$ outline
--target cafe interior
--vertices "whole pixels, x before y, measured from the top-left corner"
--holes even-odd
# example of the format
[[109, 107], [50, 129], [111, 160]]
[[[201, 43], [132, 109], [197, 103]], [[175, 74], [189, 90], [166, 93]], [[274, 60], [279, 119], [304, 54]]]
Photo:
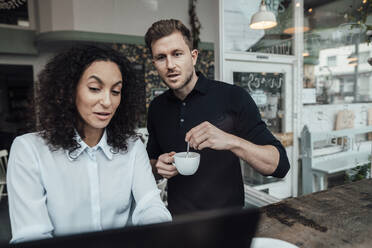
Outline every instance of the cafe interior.
[[[0, 242], [9, 242], [11, 235], [6, 184], [7, 161], [13, 139], [26, 129], [25, 112], [34, 88], [38, 85], [37, 76], [51, 56], [61, 49], [77, 44], [100, 43], [108, 45], [124, 54], [132, 64], [138, 80], [145, 83], [140, 97], [144, 107], [138, 111], [141, 116], [137, 131], [142, 135], [143, 143], [147, 143], [146, 112], [152, 99], [167, 90], [152, 63], [150, 52], [144, 43], [144, 35], [148, 27], [154, 22], [161, 19], [179, 19], [191, 29], [199, 55], [196, 69], [209, 78], [240, 86], [250, 94], [257, 106], [263, 120], [274, 135], [285, 147], [290, 163], [290, 170], [285, 178], [264, 177], [241, 159], [241, 164], [244, 186], [246, 208], [259, 208], [260, 218], [254, 237], [281, 240], [283, 246], [273, 245], [264, 247], [371, 247], [372, 216], [371, 212], [372, 200], [371, 159], [372, 151], [372, 0], [148, 0], [0, 0]], [[163, 202], [167, 202], [167, 179], [157, 180]]]

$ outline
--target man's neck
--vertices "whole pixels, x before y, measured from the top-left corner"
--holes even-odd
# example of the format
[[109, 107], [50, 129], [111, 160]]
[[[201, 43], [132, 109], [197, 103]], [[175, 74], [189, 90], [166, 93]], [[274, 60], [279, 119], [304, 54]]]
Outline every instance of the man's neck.
[[182, 88], [178, 90], [173, 91], [176, 97], [180, 99], [180, 100], [184, 100], [187, 96], [194, 88], [198, 79], [198, 75], [197, 77], [195, 70], [189, 83]]

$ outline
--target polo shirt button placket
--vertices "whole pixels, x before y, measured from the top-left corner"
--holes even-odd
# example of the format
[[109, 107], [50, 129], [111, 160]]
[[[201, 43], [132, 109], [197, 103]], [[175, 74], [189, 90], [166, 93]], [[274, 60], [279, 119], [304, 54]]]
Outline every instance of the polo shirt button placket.
[[180, 127], [182, 127], [183, 129], [185, 120], [184, 118], [185, 114], [185, 110], [186, 102], [181, 102], [180, 113]]

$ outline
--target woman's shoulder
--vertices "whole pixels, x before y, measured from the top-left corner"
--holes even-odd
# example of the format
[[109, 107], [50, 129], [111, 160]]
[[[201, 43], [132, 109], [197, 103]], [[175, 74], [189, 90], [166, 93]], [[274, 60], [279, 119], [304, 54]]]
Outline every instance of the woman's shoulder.
[[13, 145], [23, 144], [32, 145], [36, 147], [44, 146], [46, 145], [44, 140], [42, 137], [40, 132], [34, 132], [32, 133], [27, 133], [16, 137], [13, 142]]
[[145, 150], [144, 144], [138, 136], [131, 136], [133, 137], [129, 137], [126, 141], [127, 145], [127, 149], [120, 152], [120, 154], [130, 154], [135, 153], [139, 150]]
[[127, 139], [128, 149], [133, 149], [139, 146], [143, 146], [143, 142], [141, 140], [139, 136], [133, 136]]

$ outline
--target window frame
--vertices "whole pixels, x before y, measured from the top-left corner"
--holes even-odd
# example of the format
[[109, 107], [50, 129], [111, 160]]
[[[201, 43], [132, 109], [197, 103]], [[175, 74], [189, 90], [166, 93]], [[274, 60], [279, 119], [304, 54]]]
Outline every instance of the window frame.
[[29, 23], [30, 23], [29, 27], [18, 26], [16, 25], [4, 24], [0, 23], [0, 28], [7, 28], [23, 30], [36, 30], [35, 13], [35, 1], [33, 0], [27, 0], [28, 8]]

